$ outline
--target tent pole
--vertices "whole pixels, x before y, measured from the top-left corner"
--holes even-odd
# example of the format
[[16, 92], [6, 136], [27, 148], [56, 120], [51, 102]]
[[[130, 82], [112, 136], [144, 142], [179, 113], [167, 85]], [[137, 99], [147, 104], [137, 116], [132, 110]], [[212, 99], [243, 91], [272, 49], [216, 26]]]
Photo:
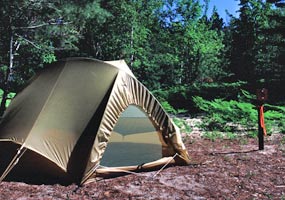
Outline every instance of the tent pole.
[[2, 174], [0, 178], [0, 184], [10, 172], [15, 166], [18, 162], [21, 157], [22, 157], [25, 152], [26, 152], [27, 148], [24, 148], [23, 144], [20, 149], [18, 149], [17, 153], [11, 161], [5, 170]]

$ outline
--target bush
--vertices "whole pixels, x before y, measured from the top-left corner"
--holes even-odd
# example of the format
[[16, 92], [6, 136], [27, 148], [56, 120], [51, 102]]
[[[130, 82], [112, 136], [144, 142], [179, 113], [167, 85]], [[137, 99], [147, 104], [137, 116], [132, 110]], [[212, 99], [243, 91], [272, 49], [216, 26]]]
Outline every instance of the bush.
[[[227, 101], [220, 99], [215, 99], [211, 101], [206, 100], [201, 97], [196, 96], [192, 98], [196, 106], [202, 111], [206, 113], [205, 117], [202, 124], [202, 128], [207, 131], [220, 131], [225, 132], [244, 131], [249, 132], [253, 130], [257, 131], [258, 113], [256, 108], [253, 104], [246, 102], [241, 102], [234, 100]], [[266, 129], [269, 134], [278, 132], [279, 133], [285, 133], [285, 107], [269, 105], [270, 104], [265, 104], [265, 113], [264, 113]]]
[[[174, 123], [179, 127], [181, 131], [185, 133], [189, 133], [191, 132], [191, 128], [190, 127], [186, 122], [185, 120], [180, 118], [174, 117], [173, 120]], [[162, 101], [161, 104], [165, 111], [169, 113], [170, 114], [176, 115], [181, 114], [186, 112], [186, 110], [180, 109], [177, 110], [172, 107], [167, 101]]]
[[174, 123], [180, 128], [181, 132], [189, 134], [192, 130], [191, 128], [184, 119], [178, 118], [173, 118]]
[[201, 97], [193, 97], [193, 100], [198, 107], [207, 114], [204, 120], [203, 125], [204, 128], [213, 131], [234, 131], [239, 127], [243, 129], [252, 129], [257, 121], [257, 111], [253, 105], [249, 103], [241, 103], [237, 101], [233, 100], [229, 101], [225, 101], [221, 99], [216, 99], [212, 101], [205, 100]]
[[266, 104], [264, 105], [265, 109], [265, 115], [264, 113], [265, 120], [265, 124], [267, 129], [271, 131], [268, 133], [285, 133], [285, 107], [283, 106], [276, 106], [268, 104]]
[[[16, 94], [17, 93], [11, 93], [13, 92], [10, 93], [7, 95], [6, 108], [8, 107], [11, 101], [14, 97]], [[3, 90], [1, 89], [0, 89], [0, 104], [2, 101]]]
[[175, 115], [176, 113], [177, 115], [177, 110], [175, 110], [167, 101], [164, 101], [160, 102], [162, 106], [167, 113]]
[[204, 99], [210, 100], [215, 98], [232, 99], [237, 99], [241, 88], [245, 87], [246, 83], [245, 82], [223, 83], [215, 83], [217, 82], [209, 83], [202, 83], [204, 82], [196, 84], [184, 86], [186, 85], [182, 85], [169, 88], [166, 100], [176, 109], [180, 109], [183, 108], [187, 110], [187, 111], [191, 113], [196, 113], [200, 111], [196, 108], [192, 98], [194, 96], [199, 96], [203, 98]]

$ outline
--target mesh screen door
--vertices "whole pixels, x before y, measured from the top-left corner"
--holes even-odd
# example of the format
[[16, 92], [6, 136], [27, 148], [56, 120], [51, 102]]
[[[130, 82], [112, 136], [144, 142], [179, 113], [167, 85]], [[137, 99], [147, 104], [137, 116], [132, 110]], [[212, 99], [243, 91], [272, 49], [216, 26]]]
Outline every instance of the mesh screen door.
[[162, 149], [158, 134], [152, 123], [149, 119], [147, 115], [137, 107], [131, 104], [121, 115], [113, 131], [105, 152], [101, 161], [101, 165], [111, 167], [138, 165], [156, 160], [162, 157], [161, 153]]

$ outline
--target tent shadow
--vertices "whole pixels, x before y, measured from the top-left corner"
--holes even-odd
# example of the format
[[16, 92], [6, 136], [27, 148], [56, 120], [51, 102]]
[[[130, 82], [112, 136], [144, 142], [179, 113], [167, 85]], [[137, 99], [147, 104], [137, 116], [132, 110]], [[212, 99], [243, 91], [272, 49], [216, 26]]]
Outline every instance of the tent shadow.
[[[4, 180], [10, 182], [24, 182], [24, 183], [37, 185], [44, 184], [56, 184], [67, 185], [72, 182], [63, 170], [59, 168], [56, 164], [37, 153], [31, 150], [27, 149], [27, 150], [18, 162]], [[1, 148], [5, 150], [10, 149], [6, 153], [0, 152], [1, 163], [1, 167], [0, 172], [2, 174], [13, 158], [17, 151], [20, 146], [17, 144], [10, 142], [6, 142], [8, 143], [1, 144]]]
[[106, 105], [110, 96], [112, 87], [110, 87], [110, 88], [104, 97], [90, 121], [89, 121], [87, 126], [81, 135], [71, 154], [67, 167], [67, 172], [76, 184], [81, 184], [82, 179], [89, 161], [91, 151], [101, 122], [102, 117], [104, 113]]

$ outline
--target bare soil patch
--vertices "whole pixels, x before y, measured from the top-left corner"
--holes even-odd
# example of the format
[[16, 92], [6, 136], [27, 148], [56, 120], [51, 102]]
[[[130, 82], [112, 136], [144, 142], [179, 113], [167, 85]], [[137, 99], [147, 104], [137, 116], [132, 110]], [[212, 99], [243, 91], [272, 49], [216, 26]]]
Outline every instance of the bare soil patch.
[[2, 182], [0, 185], [0, 199], [31, 200], [42, 199], [47, 200], [68, 199], [72, 200], [81, 199], [186, 199], [251, 199], [285, 199], [285, 134], [279, 134], [265, 137], [265, 150], [258, 151], [258, 143], [257, 139], [247, 138], [241, 138], [233, 140], [220, 140], [212, 141], [200, 138], [186, 137], [185, 141], [188, 151], [192, 158], [193, 163], [188, 166], [177, 166], [166, 168], [156, 175], [156, 172], [148, 172], [128, 175], [110, 179], [106, 179], [80, 187], [76, 185], [63, 186], [61, 185], [29, 185], [25, 183], [13, 182]]

